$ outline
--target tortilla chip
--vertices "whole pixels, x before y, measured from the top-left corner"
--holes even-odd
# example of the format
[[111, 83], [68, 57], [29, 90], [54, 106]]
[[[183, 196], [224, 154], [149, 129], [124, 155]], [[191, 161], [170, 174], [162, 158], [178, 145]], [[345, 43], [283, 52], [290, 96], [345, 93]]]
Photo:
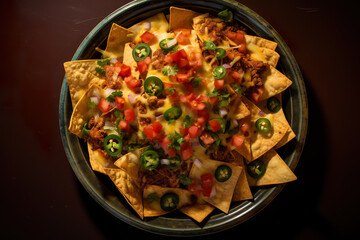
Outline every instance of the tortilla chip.
[[271, 149], [261, 157], [259, 159], [265, 163], [266, 167], [266, 172], [261, 178], [257, 179], [253, 178], [247, 174], [247, 178], [250, 186], [261, 186], [266, 185], [279, 184], [288, 182], [296, 180], [297, 178], [293, 172], [278, 154], [275, 150]]
[[106, 168], [117, 168], [114, 164], [113, 160], [105, 157], [101, 150], [92, 150], [92, 147], [90, 143], [87, 143], [88, 148], [89, 158], [90, 164], [93, 170], [101, 173], [106, 174], [105, 169]]
[[170, 14], [169, 27], [169, 31], [171, 31], [177, 28], [183, 27], [192, 29], [192, 26], [193, 18], [201, 14], [190, 10], [181, 8], [173, 7], [174, 6], [170, 7]]
[[135, 184], [133, 179], [124, 171], [120, 169], [113, 169], [105, 168], [106, 173], [114, 183], [118, 189], [132, 208], [135, 210], [142, 220], [144, 217], [143, 205], [142, 198], [142, 190]]
[[292, 83], [292, 81], [274, 67], [270, 66], [266, 71], [262, 73], [262, 79], [264, 83], [264, 92], [260, 97], [259, 99], [262, 100], [267, 99], [278, 94], [282, 92], [289, 87]]
[[108, 36], [107, 45], [105, 51], [105, 55], [108, 57], [122, 57], [124, 53], [125, 42], [126, 43], [131, 42], [135, 36], [134, 32], [119, 25], [113, 22], [110, 32]]
[[196, 31], [197, 35], [202, 42], [207, 41], [209, 40], [207, 35], [201, 33], [200, 28], [201, 30], [201, 25], [203, 21], [203, 19], [209, 17], [209, 13], [204, 13], [206, 14], [202, 14], [193, 18], [193, 22], [192, 26], [195, 31]]
[[237, 97], [231, 105], [231, 107], [229, 113], [229, 118], [239, 120], [243, 119], [249, 116], [250, 116], [250, 112], [246, 105], [242, 100], [242, 97]]
[[201, 182], [201, 175], [205, 174], [210, 172], [214, 175], [217, 168], [221, 165], [225, 165], [229, 166], [232, 170], [232, 175], [228, 180], [224, 182], [220, 182], [214, 179], [214, 183], [213, 187], [215, 187], [216, 191], [216, 196], [210, 197], [202, 196], [203, 200], [209, 203], [215, 207], [219, 209], [225, 213], [228, 213], [232, 199], [234, 190], [241, 172], [242, 171], [242, 167], [230, 164], [220, 161], [212, 160], [204, 158], [200, 160], [202, 163], [201, 169], [194, 164], [191, 169], [189, 175], [190, 178]]
[[130, 66], [131, 70], [131, 75], [137, 79], [139, 79], [140, 74], [139, 70], [137, 66], [137, 62], [134, 59], [132, 55], [132, 53], [133, 49], [131, 48], [130, 43], [126, 43], [124, 48], [123, 63], [128, 66]]
[[277, 46], [277, 43], [273, 41], [268, 40], [257, 36], [247, 35], [246, 33], [245, 38], [246, 44], [248, 44], [252, 43], [260, 47], [267, 48], [271, 50], [275, 50]]
[[81, 98], [75, 106], [72, 113], [68, 130], [72, 133], [76, 135], [80, 138], [82, 138], [82, 129], [85, 123], [89, 121], [91, 117], [96, 115], [97, 114], [101, 111], [97, 108], [89, 108], [90, 97], [92, 97], [93, 96], [95, 91], [104, 96], [103, 90], [97, 86], [95, 85], [91, 85], [90, 87]]
[[[256, 105], [246, 98], [243, 99], [249, 108], [251, 113], [250, 126], [251, 158], [245, 158], [249, 161], [252, 161], [258, 158], [265, 153], [271, 149], [282, 139], [286, 132], [289, 127], [287, 122], [283, 122], [283, 120], [276, 115], [272, 114], [267, 114], [261, 117], [260, 113], [262, 112], [260, 108], [256, 106]], [[271, 131], [267, 133], [260, 133], [255, 126], [256, 120], [263, 117], [265, 117], [269, 119], [271, 123]]]
[[100, 87], [103, 87], [105, 83], [105, 79], [98, 75], [95, 69], [97, 66], [97, 60], [80, 60], [76, 61], [70, 61], [63, 64], [66, 75], [67, 81], [69, 88], [70, 95], [73, 108], [74, 108], [76, 104], [85, 93], [88, 88], [93, 84], [94, 84]]
[[236, 163], [236, 165], [238, 165], [242, 167], [242, 170], [233, 193], [232, 202], [241, 201], [246, 200], [253, 199], [253, 196], [247, 180], [246, 170], [243, 157], [237, 152], [235, 151], [233, 151], [233, 155], [234, 153], [238, 160]]
[[140, 168], [140, 164], [139, 160], [142, 153], [146, 150], [146, 146], [142, 148], [138, 149], [128, 153], [121, 157], [117, 160], [114, 163], [114, 165], [127, 172], [134, 180], [136, 182], [140, 185], [140, 181], [141, 181], [139, 173], [141, 166]]
[[[168, 212], [161, 209], [160, 202], [161, 196], [162, 196], [166, 193], [172, 192], [178, 195], [179, 197], [179, 203], [176, 209], [177, 209], [190, 204], [193, 202], [193, 194], [189, 191], [184, 189], [176, 188], [172, 188], [162, 187], [155, 185], [148, 185], [144, 188], [143, 192], [144, 214], [145, 217], [151, 217], [160, 216], [168, 213]], [[156, 196], [156, 197], [151, 199], [147, 196], [150, 194], [154, 194], [155, 192]]]
[[[274, 113], [273, 113], [279, 120], [288, 125], [288, 128], [285, 135], [284, 136], [275, 146], [274, 149], [279, 148], [282, 146], [283, 146], [297, 136], [295, 134], [289, 124], [284, 113], [283, 109], [281, 108], [278, 112]], [[270, 113], [270, 112], [267, 108], [267, 99], [258, 102], [257, 105], [260, 109], [266, 113]], [[277, 94], [279, 95], [273, 96], [279, 99], [279, 100], [281, 104], [281, 94]]]
[[201, 222], [215, 209], [215, 207], [207, 203], [202, 203], [204, 204], [196, 203], [198, 204], [183, 207], [178, 210], [200, 223]]
[[280, 58], [280, 55], [275, 51], [267, 48], [261, 47], [259, 47], [259, 49], [263, 55], [265, 59], [265, 62], [274, 67], [276, 67], [277, 64]]

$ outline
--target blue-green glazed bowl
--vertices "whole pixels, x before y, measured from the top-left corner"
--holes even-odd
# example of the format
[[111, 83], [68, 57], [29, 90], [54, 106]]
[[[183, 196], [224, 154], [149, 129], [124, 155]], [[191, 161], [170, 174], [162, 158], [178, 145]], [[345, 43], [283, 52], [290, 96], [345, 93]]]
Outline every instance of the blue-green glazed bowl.
[[[74, 55], [72, 60], [97, 58], [101, 57], [95, 50], [96, 46], [104, 49], [109, 31], [113, 22], [125, 27], [128, 27], [148, 17], [160, 12], [168, 12], [171, 5], [200, 12], [209, 12], [213, 14], [225, 9], [230, 9], [234, 14], [234, 18], [248, 29], [248, 34], [256, 35], [277, 42], [278, 46], [276, 50], [280, 55], [280, 59], [277, 68], [290, 79], [294, 82], [283, 94], [283, 106], [287, 119], [297, 137], [277, 151], [291, 169], [294, 170], [300, 158], [304, 145], [307, 131], [308, 115], [307, 95], [301, 72], [293, 55], [284, 41], [272, 26], [256, 13], [238, 2], [230, 0], [182, 1], [140, 0], [128, 3], [116, 10], [100, 22], [87, 36], [80, 45]], [[105, 209], [119, 219], [137, 228], [154, 233], [171, 236], [195, 236], [211, 234], [228, 229], [240, 224], [254, 216], [267, 206], [283, 189], [284, 184], [254, 189], [254, 200], [232, 203], [229, 213], [225, 214], [217, 210], [212, 213], [203, 223], [199, 224], [181, 213], [172, 213], [164, 216], [142, 220], [138, 216], [127, 203], [108, 178], [93, 171], [89, 165], [87, 149], [83, 142], [67, 130], [72, 111], [70, 96], [66, 77], [64, 77], [60, 96], [59, 109], [59, 121], [63, 145], [70, 164], [75, 174], [81, 183], [91, 196]]]

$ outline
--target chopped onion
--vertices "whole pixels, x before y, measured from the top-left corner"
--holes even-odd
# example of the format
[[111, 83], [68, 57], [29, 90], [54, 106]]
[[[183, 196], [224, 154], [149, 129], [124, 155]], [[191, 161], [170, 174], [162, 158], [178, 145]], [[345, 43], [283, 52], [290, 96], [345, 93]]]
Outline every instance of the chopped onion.
[[154, 143], [152, 146], [156, 149], [160, 149], [161, 147], [159, 143]]
[[177, 39], [175, 38], [166, 43], [167, 47], [169, 48], [176, 45], [177, 43]]
[[96, 97], [101, 98], [101, 96], [99, 91], [96, 87], [93, 91], [92, 95]]
[[110, 94], [116, 90], [109, 88], [108, 88], [106, 89], [105, 90], [105, 95], [107, 96], [112, 95]]
[[219, 115], [222, 117], [228, 114], [228, 112], [225, 108], [221, 108], [220, 110], [219, 108]]
[[231, 65], [227, 63], [226, 63], [222, 65], [224, 66], [223, 67], [227, 69], [231, 68]]
[[195, 166], [198, 166], [196, 167], [201, 168], [202, 167], [202, 163], [197, 157], [194, 161]]
[[264, 112], [261, 110], [258, 114], [261, 116], [265, 116], [265, 112]]
[[94, 116], [94, 120], [97, 122], [99, 118], [99, 114], [97, 114]]
[[94, 105], [98, 105], [100, 101], [100, 98], [98, 97], [91, 97], [90, 100], [96, 104]]
[[116, 108], [117, 106], [115, 100], [114, 102], [110, 102], [110, 104], [109, 104], [112, 108]]
[[111, 59], [110, 57], [110, 63], [112, 64], [116, 64], [114, 63], [118, 62], [117, 58], [112, 57]]
[[144, 25], [144, 29], [146, 30], [150, 30], [151, 26], [151, 23], [149, 22], [145, 22]]
[[136, 102], [134, 96], [131, 94], [129, 94], [128, 97], [128, 99], [131, 104], [135, 104]]
[[233, 119], [232, 122], [234, 126], [238, 126], [238, 121], [235, 119]]
[[170, 164], [170, 160], [168, 159], [162, 159], [160, 160], [161, 164], [168, 165]]
[[104, 166], [106, 168], [110, 166], [110, 163], [107, 161]]
[[105, 121], [105, 122], [104, 126], [111, 127], [115, 127], [115, 126], [112, 122], [108, 121]]
[[198, 138], [195, 138], [191, 140], [191, 145], [192, 147], [196, 147], [200, 145]]
[[164, 119], [164, 116], [162, 115], [157, 116], [155, 117], [157, 121], [160, 121]]
[[213, 185], [211, 190], [210, 195], [209, 197], [212, 198], [216, 195], [216, 189], [215, 185]]

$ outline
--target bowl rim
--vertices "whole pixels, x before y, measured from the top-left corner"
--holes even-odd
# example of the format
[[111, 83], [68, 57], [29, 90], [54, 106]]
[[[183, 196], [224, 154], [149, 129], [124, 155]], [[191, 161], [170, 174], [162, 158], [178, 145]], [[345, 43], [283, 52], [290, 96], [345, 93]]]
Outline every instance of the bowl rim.
[[[254, 202], [246, 201], [231, 209], [227, 215], [220, 213], [212, 216], [207, 222], [212, 224], [199, 225], [195, 223], [194, 227], [178, 228], [171, 227], [172, 219], [165, 216], [157, 217], [171, 223], [167, 226], [154, 225], [154, 220], [145, 221], [140, 219], [137, 215], [134, 217], [131, 212], [119, 212], [109, 199], [104, 199], [95, 188], [101, 188], [101, 183], [94, 182], [89, 186], [88, 175], [82, 171], [83, 165], [79, 162], [74, 155], [73, 150], [76, 146], [71, 146], [69, 139], [74, 138], [67, 128], [67, 124], [69, 117], [66, 106], [69, 106], [69, 91], [66, 76], [64, 76], [60, 94], [59, 109], [59, 122], [62, 141], [67, 158], [78, 180], [95, 201], [115, 217], [137, 228], [157, 234], [171, 236], [192, 236], [207, 235], [226, 230], [248, 220], [264, 209], [282, 190], [286, 184], [277, 185], [258, 190], [254, 195]], [[305, 144], [308, 125], [308, 108], [307, 95], [304, 81], [299, 67], [291, 51], [282, 38], [268, 22], [252, 10], [240, 3], [232, 0], [226, 0], [220, 1], [214, 0], [210, 0], [205, 3], [211, 3], [218, 4], [235, 10], [235, 16], [240, 12], [248, 17], [259, 30], [268, 33], [278, 44], [277, 52], [280, 48], [281, 54], [281, 58], [286, 58], [289, 70], [296, 77], [295, 81], [298, 89], [301, 93], [300, 105], [302, 106], [300, 126], [298, 126], [300, 133], [297, 137], [297, 142], [295, 148], [291, 154], [290, 159], [287, 163], [292, 170], [296, 168]], [[71, 60], [78, 60], [81, 56], [90, 42], [106, 24], [113, 22], [115, 18], [125, 12], [131, 11], [144, 5], [151, 3], [167, 5], [167, 7], [174, 6], [182, 7], [188, 1], [135, 0], [124, 5], [112, 12], [96, 25], [84, 39], [78, 47]], [[202, 7], [203, 1], [193, 0], [190, 4]], [[180, 222], [187, 221], [191, 221], [191, 218], [184, 220], [175, 219]]]

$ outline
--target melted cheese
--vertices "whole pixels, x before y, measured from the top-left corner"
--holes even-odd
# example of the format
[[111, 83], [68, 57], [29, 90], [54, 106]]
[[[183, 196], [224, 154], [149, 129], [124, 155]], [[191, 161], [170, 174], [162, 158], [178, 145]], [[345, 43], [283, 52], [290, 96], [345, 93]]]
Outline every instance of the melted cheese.
[[250, 53], [251, 58], [255, 60], [266, 62], [267, 62], [266, 58], [265, 57], [258, 46], [252, 43], [248, 43], [247, 45], [246, 43], [246, 48]]

